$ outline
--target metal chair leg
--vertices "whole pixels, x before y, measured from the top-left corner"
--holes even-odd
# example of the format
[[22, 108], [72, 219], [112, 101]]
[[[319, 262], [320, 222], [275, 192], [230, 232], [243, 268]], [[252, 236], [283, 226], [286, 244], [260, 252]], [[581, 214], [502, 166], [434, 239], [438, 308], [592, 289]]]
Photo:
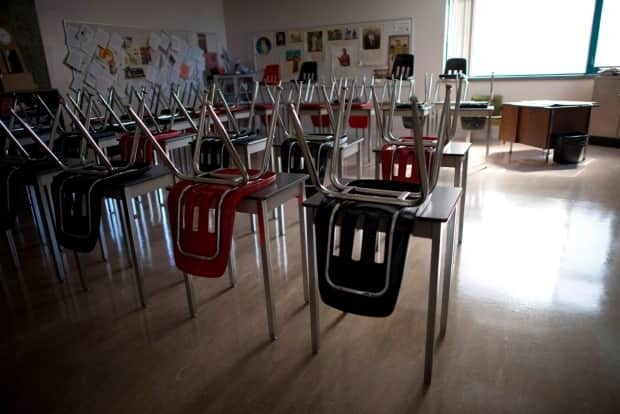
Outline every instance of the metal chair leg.
[[191, 317], [194, 318], [196, 317], [196, 312], [195, 295], [193, 286], [191, 276], [184, 272], [183, 274], [186, 290], [188, 305], [190, 312]]

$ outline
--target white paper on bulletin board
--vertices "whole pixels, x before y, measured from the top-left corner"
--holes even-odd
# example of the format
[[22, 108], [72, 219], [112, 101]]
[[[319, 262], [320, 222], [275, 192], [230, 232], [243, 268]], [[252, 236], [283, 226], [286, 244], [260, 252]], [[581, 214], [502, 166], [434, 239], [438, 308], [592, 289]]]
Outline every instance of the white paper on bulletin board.
[[[297, 70], [303, 61], [317, 61], [319, 79], [325, 79], [345, 77], [361, 79], [363, 77], [370, 78], [376, 69], [389, 69], [389, 36], [404, 35], [408, 36], [409, 53], [413, 53], [413, 18], [403, 18], [376, 21], [340, 24], [326, 26], [299, 28], [291, 28], [268, 32], [255, 33], [252, 39], [251, 50], [255, 69], [259, 76], [267, 64], [279, 64], [281, 76], [284, 81], [297, 79], [298, 73]], [[261, 36], [271, 40], [271, 48], [269, 54], [262, 54], [257, 51], [256, 42]], [[344, 66], [337, 59], [343, 52], [344, 48], [350, 56], [350, 66]], [[322, 32], [319, 37], [315, 32]]]
[[[216, 33], [199, 33], [183, 30], [162, 30], [72, 21], [63, 21], [67, 51], [65, 63], [72, 72], [73, 78], [70, 88], [74, 90], [82, 86], [104, 93], [107, 88], [114, 87], [122, 98], [129, 86], [139, 87], [143, 85], [150, 87], [158, 85], [165, 91], [170, 89], [170, 83], [178, 84], [181, 88], [190, 82], [201, 88], [204, 86], [204, 72], [206, 65], [206, 51], [219, 53]], [[200, 48], [199, 38], [206, 39]]]

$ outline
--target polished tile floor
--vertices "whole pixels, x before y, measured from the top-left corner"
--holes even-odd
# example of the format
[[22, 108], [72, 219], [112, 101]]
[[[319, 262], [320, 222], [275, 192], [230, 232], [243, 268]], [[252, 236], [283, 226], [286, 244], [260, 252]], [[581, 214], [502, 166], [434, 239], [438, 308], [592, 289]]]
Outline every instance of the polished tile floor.
[[[518, 145], [509, 164], [506, 146], [497, 145], [486, 165], [482, 165], [482, 147], [475, 146], [470, 169], [464, 241], [457, 253], [447, 336], [437, 346], [432, 386], [423, 387], [423, 359], [430, 242], [415, 239], [411, 246], [403, 286], [394, 315], [384, 319], [361, 318], [321, 306], [323, 346], [317, 356], [310, 355], [309, 312], [303, 301], [296, 207], [290, 204], [286, 236], [272, 240], [276, 310], [282, 330], [279, 339], [272, 343], [268, 338], [259, 252], [244, 215], [236, 219], [238, 286], [230, 290], [227, 279], [194, 279], [200, 308], [198, 318], [190, 320], [181, 275], [175, 270], [165, 215], [144, 200], [139, 210], [140, 233], [139, 250], [150, 300], [148, 309], [140, 310], [114, 211], [103, 217], [109, 235], [110, 261], [103, 263], [97, 250], [83, 258], [90, 290], [82, 293], [71, 255], [65, 256], [72, 269], [66, 284], [56, 284], [48, 252], [40, 246], [29, 216], [23, 213], [17, 239], [24, 271], [12, 272], [4, 240], [0, 254], [1, 273], [0, 318], [0, 413], [313, 413], [317, 412], [384, 413], [620, 413], [620, 206], [620, 150], [590, 146], [587, 162], [573, 169], [544, 163], [540, 152]], [[452, 170], [445, 170], [441, 179], [449, 184]]]

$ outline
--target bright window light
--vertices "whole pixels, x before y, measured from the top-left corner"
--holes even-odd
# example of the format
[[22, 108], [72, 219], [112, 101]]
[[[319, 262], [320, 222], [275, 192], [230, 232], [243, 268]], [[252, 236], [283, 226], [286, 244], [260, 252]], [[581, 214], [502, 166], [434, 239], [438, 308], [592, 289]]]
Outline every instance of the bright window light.
[[600, 67], [620, 66], [620, 24], [618, 24], [618, 18], [620, 18], [620, 0], [605, 0], [603, 6], [595, 62], [595, 66]]
[[[475, 0], [473, 17], [471, 47], [471, 76], [487, 76], [493, 73], [497, 75], [540, 75], [585, 73], [595, 1], [594, 0]], [[608, 44], [597, 56], [604, 60], [618, 57], [617, 41], [620, 32], [617, 25], [612, 27], [611, 17], [620, 15], [616, 13], [606, 13], [609, 27]], [[619, 10], [619, 1], [605, 1], [605, 6]]]

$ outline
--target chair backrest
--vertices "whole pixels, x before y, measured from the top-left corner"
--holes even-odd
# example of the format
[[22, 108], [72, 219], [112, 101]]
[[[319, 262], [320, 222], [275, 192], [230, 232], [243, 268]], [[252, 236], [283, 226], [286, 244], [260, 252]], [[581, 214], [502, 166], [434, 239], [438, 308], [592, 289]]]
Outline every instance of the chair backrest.
[[318, 67], [317, 62], [313, 61], [306, 61], [302, 63], [298, 80], [304, 82], [311, 81], [315, 82], [318, 78]]
[[448, 75], [458, 73], [460, 73], [464, 75], [467, 74], [467, 59], [463, 58], [451, 58], [446, 61], [446, 63], [444, 71], [444, 75]]
[[280, 67], [277, 63], [272, 65], [265, 66], [263, 74], [263, 78], [262, 80], [264, 84], [271, 85], [276, 85], [281, 81], [280, 72]]
[[391, 74], [394, 79], [406, 79], [414, 75], [414, 54], [398, 54], [395, 58], [394, 62], [392, 66]]

